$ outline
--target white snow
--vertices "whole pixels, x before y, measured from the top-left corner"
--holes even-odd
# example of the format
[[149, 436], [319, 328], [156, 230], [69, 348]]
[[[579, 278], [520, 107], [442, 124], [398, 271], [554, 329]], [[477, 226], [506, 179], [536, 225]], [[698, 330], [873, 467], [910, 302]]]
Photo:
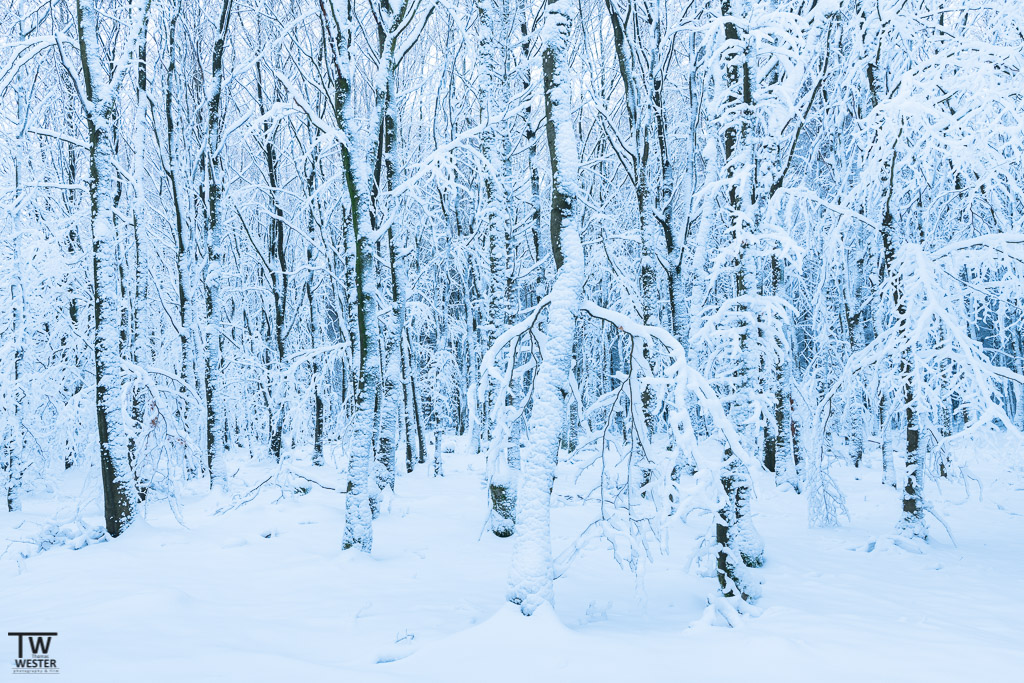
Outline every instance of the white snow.
[[[696, 577], [685, 562], [707, 520], [672, 521], [669, 556], [647, 565], [642, 589], [599, 542], [589, 545], [555, 584], [555, 604], [525, 618], [504, 599], [512, 542], [482, 532], [487, 513], [484, 461], [461, 448], [446, 457], [444, 479], [430, 479], [427, 466], [399, 479], [395, 496], [375, 524], [373, 554], [340, 550], [344, 516], [343, 494], [315, 486], [304, 496], [265, 483], [251, 502], [217, 516], [210, 513], [228, 500], [205, 492], [199, 479], [194, 498], [182, 500], [183, 527], [163, 504], [152, 503], [145, 517], [118, 539], [73, 550], [59, 547], [19, 560], [26, 538], [56, 514], [50, 493], [26, 494], [23, 513], [0, 513], [0, 620], [7, 631], [57, 631], [51, 650], [63, 681], [557, 681], [921, 681], [1016, 680], [1024, 668], [1024, 493], [1019, 474], [998, 474], [995, 459], [1005, 445], [997, 439], [972, 445], [983, 492], [944, 485], [932, 495], [933, 504], [956, 535], [956, 548], [931, 517], [931, 540], [918, 555], [888, 542], [899, 514], [898, 493], [881, 485], [877, 452], [868, 452], [868, 469], [833, 468], [846, 494], [851, 518], [837, 529], [808, 529], [805, 498], [758, 479], [755, 523], [765, 539], [764, 595], [737, 629], [699, 624], [714, 580]], [[572, 542], [590, 513], [569, 499], [567, 476], [556, 481], [552, 518], [555, 552]], [[275, 471], [233, 453], [234, 492], [243, 494]], [[328, 455], [323, 470], [303, 466], [301, 472], [330, 487], [341, 483], [343, 468]], [[94, 467], [88, 482], [72, 476], [65, 485], [99, 490]], [[98, 496], [82, 515], [98, 525], [102, 520]], [[13, 638], [2, 655], [13, 659]]]

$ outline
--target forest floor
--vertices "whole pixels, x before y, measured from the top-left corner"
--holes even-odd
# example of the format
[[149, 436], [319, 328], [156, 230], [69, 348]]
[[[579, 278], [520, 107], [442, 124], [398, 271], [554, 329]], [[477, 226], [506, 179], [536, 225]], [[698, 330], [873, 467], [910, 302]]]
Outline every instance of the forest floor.
[[[556, 606], [527, 619], [503, 601], [512, 542], [483, 532], [487, 509], [481, 457], [458, 452], [447, 456], [444, 478], [434, 479], [425, 466], [398, 480], [396, 492], [376, 524], [372, 555], [340, 550], [345, 496], [314, 484], [305, 496], [292, 491], [303, 480], [236, 454], [232, 495], [181, 497], [177, 516], [166, 502], [149, 504], [145, 517], [117, 540], [37, 552], [25, 539], [66, 535], [71, 546], [87, 540], [69, 524], [40, 531], [56, 518], [100, 522], [99, 498], [78, 510], [54, 506], [55, 492], [37, 491], [25, 499], [25, 513], [0, 513], [0, 624], [9, 632], [56, 631], [49, 654], [58, 662], [62, 682], [288, 681], [591, 682], [616, 680], [722, 682], [1022, 680], [1024, 653], [1024, 475], [997, 474], [998, 439], [971, 448], [979, 484], [931, 486], [927, 492], [957, 542], [931, 517], [931, 542], [918, 554], [887, 543], [898, 515], [898, 493], [879, 484], [881, 473], [871, 458], [861, 470], [838, 465], [834, 472], [847, 497], [849, 516], [838, 529], [808, 529], [805, 497], [774, 488], [766, 475], [758, 483], [755, 522], [767, 546], [760, 614], [731, 629], [700, 622], [714, 583], [689, 569], [689, 559], [708, 518], [693, 515], [688, 527], [677, 520], [669, 530], [671, 553], [648, 564], [641, 582], [615, 562], [606, 543], [594, 542], [584, 549], [556, 584]], [[562, 498], [553, 513], [555, 553], [569, 545], [589, 519], [583, 509]], [[293, 469], [337, 490], [344, 480], [334, 466], [314, 469], [295, 457]], [[67, 493], [100, 490], [94, 469], [67, 479]], [[17, 647], [13, 636], [0, 651], [0, 670], [9, 675]]]

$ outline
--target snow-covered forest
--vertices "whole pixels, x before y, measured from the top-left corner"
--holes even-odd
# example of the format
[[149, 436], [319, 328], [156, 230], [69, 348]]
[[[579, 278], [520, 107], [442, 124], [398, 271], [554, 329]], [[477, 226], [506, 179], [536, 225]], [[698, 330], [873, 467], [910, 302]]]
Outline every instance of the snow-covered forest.
[[[1024, 164], [1024, 6], [1013, 0], [9, 0], [0, 10], [0, 485], [0, 616], [9, 630], [54, 630], [56, 659], [70, 680], [492, 680], [772, 680], [1009, 680], [1024, 662]], [[116, 641], [134, 652], [96, 653]]]

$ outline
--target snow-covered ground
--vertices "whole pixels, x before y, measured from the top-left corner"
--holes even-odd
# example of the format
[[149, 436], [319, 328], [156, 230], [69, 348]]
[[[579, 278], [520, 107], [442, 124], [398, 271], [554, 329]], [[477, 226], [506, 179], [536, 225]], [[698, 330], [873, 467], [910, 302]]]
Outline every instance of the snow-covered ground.
[[[696, 576], [686, 561], [706, 519], [670, 528], [672, 553], [648, 566], [641, 585], [599, 544], [590, 545], [556, 583], [556, 606], [526, 619], [503, 601], [512, 541], [482, 532], [487, 509], [481, 458], [449, 454], [444, 479], [431, 478], [425, 466], [400, 479], [389, 509], [376, 521], [373, 555], [339, 550], [345, 514], [343, 494], [313, 485], [307, 495], [284, 494], [272, 479], [257, 490], [249, 503], [214, 515], [232, 499], [201, 494], [181, 500], [181, 525], [165, 503], [150, 505], [146, 517], [121, 538], [72, 550], [62, 547], [19, 559], [27, 545], [10, 541], [38, 533], [39, 525], [74, 510], [57, 510], [42, 491], [27, 499], [25, 514], [1, 513], [0, 620], [7, 631], [56, 631], [51, 650], [64, 681], [147, 681], [570, 681], [1010, 681], [1024, 678], [1024, 487], [1021, 477], [986, 474], [984, 452], [1002, 445], [978, 446], [980, 486], [928, 490], [958, 544], [931, 518], [932, 539], [922, 555], [897, 548], [886, 540], [898, 515], [897, 493], [879, 485], [880, 470], [836, 468], [851, 514], [840, 529], [808, 529], [804, 498], [759, 481], [756, 523], [767, 544], [760, 614], [731, 629], [699, 623], [713, 580]], [[556, 553], [577, 536], [585, 519], [579, 507], [567, 504], [554, 509]], [[234, 494], [246, 493], [274, 472], [239, 460]], [[330, 466], [316, 473], [319, 483], [337, 488], [343, 478]], [[6, 676], [16, 651], [14, 637], [0, 652]], [[100, 488], [93, 475], [68, 481], [68, 486]], [[99, 524], [98, 508], [82, 512]]]

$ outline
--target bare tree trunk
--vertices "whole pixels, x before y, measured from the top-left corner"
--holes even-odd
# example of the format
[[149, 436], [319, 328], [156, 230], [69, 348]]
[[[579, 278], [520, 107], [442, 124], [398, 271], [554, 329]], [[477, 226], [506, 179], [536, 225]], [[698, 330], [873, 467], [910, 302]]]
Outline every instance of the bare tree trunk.
[[[276, 462], [280, 462], [283, 444], [284, 402], [278, 394], [285, 389], [274, 384], [274, 377], [283, 370], [285, 359], [285, 324], [287, 312], [289, 273], [284, 215], [278, 200], [279, 185], [277, 153], [273, 140], [273, 131], [269, 122], [263, 124], [264, 143], [263, 148], [272, 210], [270, 216], [268, 235], [269, 257], [265, 263], [269, 269], [267, 273], [273, 302], [273, 312], [267, 345], [275, 354], [268, 368], [268, 382], [267, 391], [271, 413], [270, 426], [269, 452]], [[257, 102], [261, 116], [265, 116], [262, 70], [259, 61], [256, 65]]]
[[203, 156], [203, 164], [206, 175], [206, 223], [205, 230], [206, 262], [203, 275], [205, 312], [203, 336], [205, 351], [203, 355], [203, 370], [206, 417], [206, 455], [211, 488], [226, 486], [226, 475], [219, 462], [225, 447], [225, 427], [222, 389], [222, 342], [218, 317], [222, 306], [220, 289], [223, 279], [224, 219], [222, 206], [224, 186], [222, 154], [220, 150], [223, 124], [221, 107], [225, 49], [234, 0], [223, 0], [217, 35], [213, 48], [210, 97], [208, 107], [206, 151]]

